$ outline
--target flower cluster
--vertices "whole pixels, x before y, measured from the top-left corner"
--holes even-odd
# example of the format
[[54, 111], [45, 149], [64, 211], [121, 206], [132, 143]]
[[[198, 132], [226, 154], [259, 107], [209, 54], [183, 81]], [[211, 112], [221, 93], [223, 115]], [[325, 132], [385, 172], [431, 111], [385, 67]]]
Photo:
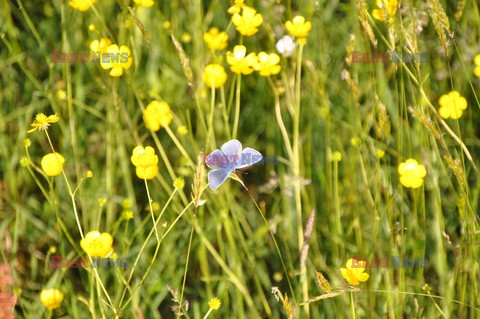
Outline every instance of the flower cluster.
[[152, 147], [148, 146], [146, 147], [138, 146], [133, 149], [131, 161], [136, 168], [136, 174], [138, 178], [148, 180], [153, 179], [157, 174], [159, 169], [157, 163], [158, 165], [158, 157], [155, 153], [155, 151]]
[[398, 172], [400, 176], [400, 182], [404, 187], [411, 188], [419, 188], [423, 184], [423, 180], [426, 175], [426, 170], [424, 166], [420, 164], [414, 159], [411, 158], [399, 164], [398, 168]]
[[112, 243], [113, 245], [113, 239], [111, 235], [107, 232], [101, 233], [97, 231], [91, 231], [86, 234], [84, 238], [80, 241], [80, 245], [83, 250], [90, 256], [95, 257], [100, 257], [105, 258], [113, 252]]
[[[257, 70], [261, 76], [268, 77], [279, 73], [281, 69], [280, 62], [280, 57], [275, 53], [259, 52], [258, 54], [254, 52], [247, 53], [247, 48], [242, 44], [234, 46], [232, 51], [226, 52], [226, 60], [232, 72], [238, 74], [248, 75]], [[258, 27], [262, 24], [263, 20], [262, 15], [253, 8], [245, 5], [243, 0], [237, 1], [227, 10], [232, 16], [232, 23], [236, 26], [236, 30], [243, 36], [250, 36], [258, 32]], [[296, 37], [299, 44], [305, 44], [312, 26], [310, 21], [306, 21], [303, 16], [295, 16], [292, 20], [285, 23], [285, 26], [289, 34], [280, 39], [276, 45], [278, 52], [285, 56], [290, 56], [296, 47], [295, 39]], [[206, 66], [202, 75], [203, 82], [210, 88], [219, 88], [223, 86], [227, 79], [227, 75], [223, 66], [218, 63], [213, 63]], [[224, 32], [220, 32], [218, 28], [212, 27], [202, 37], [212, 51], [222, 50], [227, 47], [228, 35]]]

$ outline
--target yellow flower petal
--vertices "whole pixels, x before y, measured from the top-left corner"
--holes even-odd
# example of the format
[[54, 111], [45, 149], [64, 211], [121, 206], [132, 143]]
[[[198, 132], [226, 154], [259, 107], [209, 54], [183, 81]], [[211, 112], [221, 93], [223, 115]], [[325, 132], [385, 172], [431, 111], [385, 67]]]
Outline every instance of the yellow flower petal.
[[50, 288], [48, 289], [43, 289], [40, 294], [40, 299], [42, 303], [47, 309], [52, 310], [60, 307], [62, 302], [64, 298], [64, 294], [59, 290], [54, 288]]

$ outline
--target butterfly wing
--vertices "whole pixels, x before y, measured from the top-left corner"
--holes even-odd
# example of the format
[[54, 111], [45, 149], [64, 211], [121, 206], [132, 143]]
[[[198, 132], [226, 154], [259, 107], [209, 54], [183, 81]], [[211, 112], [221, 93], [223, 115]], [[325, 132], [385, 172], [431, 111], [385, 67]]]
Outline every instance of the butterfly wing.
[[261, 153], [251, 148], [247, 147], [241, 153], [241, 155], [239, 163], [240, 164], [235, 167], [238, 169], [244, 168], [253, 165], [257, 163], [263, 159], [263, 157]]
[[229, 161], [231, 165], [235, 166], [238, 164], [242, 150], [242, 146], [241, 144], [238, 140], [234, 139], [224, 143], [221, 147], [221, 151], [227, 156]]
[[221, 169], [215, 169], [211, 170], [208, 174], [208, 182], [211, 189], [214, 190], [216, 189], [223, 184], [230, 174], [231, 170], [223, 168], [219, 168]]
[[209, 154], [206, 159], [205, 162], [208, 167], [212, 169], [224, 169], [226, 164], [224, 162], [225, 158], [225, 154], [221, 151], [217, 149], [216, 150]]

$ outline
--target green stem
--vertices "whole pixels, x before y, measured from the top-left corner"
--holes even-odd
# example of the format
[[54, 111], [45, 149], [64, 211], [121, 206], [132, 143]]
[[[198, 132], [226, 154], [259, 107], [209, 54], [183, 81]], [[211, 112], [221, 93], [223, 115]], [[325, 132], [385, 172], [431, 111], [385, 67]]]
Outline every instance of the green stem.
[[210, 111], [208, 122], [208, 138], [211, 144], [209, 145], [213, 148], [215, 145], [215, 137], [213, 123], [215, 107], [215, 88], [212, 84], [211, 91]]
[[233, 129], [232, 138], [235, 139], [237, 135], [239, 118], [240, 110], [240, 102], [241, 84], [241, 73], [237, 74], [236, 96], [235, 105], [235, 113]]
[[[69, 194], [71, 198], [73, 208], [75, 217], [82, 240], [84, 237], [82, 229], [79, 218], [75, 201], [75, 194], [73, 193], [70, 185], [63, 167], [62, 168], [62, 173], [66, 183]], [[50, 138], [47, 130], [45, 130], [46, 136], [53, 153], [56, 153]]]
[[356, 315], [355, 314], [355, 308], [353, 296], [353, 292], [350, 292], [350, 301], [351, 317], [353, 319], [355, 319]]
[[189, 241], [187, 252], [186, 262], [185, 266], [183, 279], [181, 292], [179, 301], [179, 305], [182, 306], [183, 297], [186, 280], [186, 276], [187, 274], [189, 261], [193, 236], [193, 234], [196, 218], [197, 211], [198, 207], [195, 207], [195, 210], [192, 223]]
[[280, 103], [278, 91], [270, 77], [268, 77], [268, 82], [271, 87], [272, 91], [273, 91], [275, 103], [275, 110], [277, 122], [278, 124], [286, 147], [290, 162], [291, 166], [293, 162], [294, 164], [294, 159], [293, 152], [289, 137], [282, 116], [280, 107]]
[[[294, 175], [295, 181], [294, 186], [297, 230], [299, 253], [302, 250], [304, 233], [303, 232], [302, 204], [301, 201], [301, 192], [300, 155], [300, 142], [299, 137], [300, 115], [300, 111], [301, 97], [300, 93], [301, 73], [303, 49], [304, 45], [300, 44], [297, 58], [295, 88], [295, 92], [294, 119], [293, 142], [293, 152], [294, 158], [293, 162], [294, 168]], [[302, 294], [304, 299], [308, 299], [308, 283], [306, 279], [306, 265], [300, 268], [302, 284]], [[305, 311], [308, 318], [310, 313], [308, 304]]]
[[294, 118], [293, 141], [293, 151], [294, 159], [293, 163], [294, 167], [295, 189], [295, 202], [297, 222], [297, 230], [299, 250], [300, 252], [301, 250], [303, 239], [303, 230], [301, 206], [300, 187], [300, 150], [299, 152], [300, 145], [299, 136], [300, 114], [300, 93], [301, 71], [302, 56], [303, 50], [303, 46], [304, 45], [300, 44], [298, 53], [297, 62], [297, 68], [295, 84], [295, 95]]
[[155, 219], [153, 211], [152, 203], [152, 199], [150, 195], [148, 184], [146, 179], [144, 176], [144, 181], [148, 199], [149, 205], [149, 209], [151, 214], [153, 225], [153, 226], [157, 240], [158, 241], [159, 241], [159, 237], [158, 232], [156, 225]]
[[207, 319], [210, 314], [213, 310], [212, 308], [209, 308], [208, 312], [207, 312], [203, 318], [203, 319]]

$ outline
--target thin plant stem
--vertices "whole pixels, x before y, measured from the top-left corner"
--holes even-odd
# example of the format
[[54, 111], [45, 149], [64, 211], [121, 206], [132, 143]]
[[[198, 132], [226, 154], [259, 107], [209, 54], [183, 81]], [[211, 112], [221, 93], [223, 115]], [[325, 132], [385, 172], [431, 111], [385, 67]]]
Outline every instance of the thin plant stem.
[[[299, 44], [296, 68], [295, 91], [294, 120], [293, 139], [293, 153], [294, 157], [293, 161], [294, 169], [294, 176], [295, 180], [294, 184], [295, 202], [297, 225], [297, 230], [299, 253], [302, 249], [304, 236], [303, 231], [302, 205], [301, 200], [301, 189], [300, 185], [301, 181], [300, 166], [300, 142], [299, 137], [300, 115], [301, 96], [300, 89], [301, 78], [302, 58], [304, 44]], [[306, 279], [306, 265], [303, 265], [300, 270], [302, 282], [302, 290], [303, 298], [308, 298], [308, 283]], [[305, 311], [308, 318], [310, 313], [308, 304]]]
[[[63, 167], [62, 168], [62, 172], [68, 191], [71, 198], [73, 208], [75, 217], [80, 234], [82, 239], [84, 238], [83, 230], [82, 229], [79, 218], [75, 201], [75, 194], [73, 193], [70, 185]], [[52, 143], [47, 130], [45, 130], [46, 136], [53, 153], [56, 154], [55, 150]], [[57, 160], [59, 160], [58, 157]]]
[[182, 305], [184, 290], [186, 281], [186, 277], [188, 269], [189, 260], [190, 256], [193, 235], [198, 207], [195, 207], [191, 229], [190, 233], [189, 242], [187, 250], [186, 264], [185, 265], [184, 274], [183, 279], [181, 292], [179, 302], [180, 306]]
[[209, 309], [203, 318], [203, 319], [207, 319], [210, 314], [213, 310], [214, 309], [210, 308]]
[[170, 137], [181, 153], [188, 161], [188, 165], [195, 167], [195, 165], [183, 146], [182, 145], [178, 140], [174, 133], [172, 131], [169, 126], [166, 126], [165, 129]]
[[144, 176], [144, 181], [148, 199], [149, 205], [149, 209], [151, 214], [153, 225], [153, 226], [157, 240], [158, 241], [159, 241], [159, 237], [158, 232], [156, 225], [155, 219], [153, 211], [152, 203], [152, 199], [150, 195], [148, 184], [146, 179]]
[[354, 319], [355, 319], [356, 316], [355, 311], [355, 307], [354, 303], [353, 292], [350, 292], [350, 302], [351, 318]]
[[211, 144], [209, 145], [214, 148], [215, 142], [214, 129], [213, 122], [215, 110], [215, 88], [212, 84], [211, 91], [210, 110], [210, 112], [208, 122], [208, 138]]
[[290, 166], [293, 163], [294, 159], [293, 152], [291, 144], [281, 113], [280, 107], [280, 103], [278, 91], [270, 77], [268, 77], [268, 82], [271, 88], [274, 95], [275, 105], [275, 110], [277, 122], [278, 124], [286, 147], [290, 162]]
[[241, 75], [240, 73], [235, 77], [237, 78], [236, 89], [235, 111], [233, 129], [232, 138], [235, 139], [237, 135], [239, 118], [240, 112], [240, 103], [241, 83]]

